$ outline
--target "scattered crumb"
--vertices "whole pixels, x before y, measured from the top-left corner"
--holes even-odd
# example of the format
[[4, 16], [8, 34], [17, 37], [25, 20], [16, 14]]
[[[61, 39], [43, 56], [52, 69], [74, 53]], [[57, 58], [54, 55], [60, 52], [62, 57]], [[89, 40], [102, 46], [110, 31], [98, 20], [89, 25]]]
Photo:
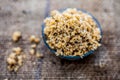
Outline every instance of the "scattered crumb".
[[16, 53], [11, 53], [9, 56], [9, 58], [16, 59]]
[[20, 39], [21, 35], [21, 32], [17, 31], [15, 31], [12, 36], [13, 41], [16, 42]]
[[9, 71], [13, 71], [14, 69], [14, 67], [8, 65], [7, 68]]
[[40, 39], [39, 38], [35, 38], [35, 43], [39, 43], [40, 41]]
[[38, 52], [36, 54], [37, 59], [38, 58], [43, 58], [43, 54], [42, 54]]
[[24, 56], [21, 55], [17, 56], [18, 61], [23, 59], [23, 57]]
[[36, 44], [32, 44], [31, 47], [32, 48], [34, 49], [38, 46]]
[[34, 55], [35, 53], [35, 49], [30, 49], [30, 54]]
[[26, 55], [24, 54], [22, 55], [25, 60], [26, 56]]
[[23, 50], [19, 47], [15, 47], [17, 48], [13, 48], [13, 52], [14, 52], [18, 55], [20, 55], [22, 51]]
[[[18, 47], [16, 47], [12, 49], [12, 53], [10, 53], [6, 60], [7, 64], [7, 68], [10, 72], [11, 71], [17, 72], [19, 69], [23, 64], [23, 62], [26, 57], [27, 56], [23, 53], [22, 48]], [[31, 45], [32, 50], [31, 48], [30, 50], [30, 54], [35, 55], [40, 58], [41, 56], [42, 58], [42, 55], [37, 53], [36, 52], [36, 48], [38, 44], [40, 41], [40, 39], [34, 35], [33, 34], [30, 38], [30, 42], [31, 42], [35, 43]], [[13, 41], [17, 42], [20, 38], [21, 36], [21, 32], [17, 31], [14, 32], [12, 37]], [[35, 65], [37, 63], [34, 62], [33, 64]]]
[[11, 58], [7, 58], [7, 63], [10, 65], [15, 65], [16, 63], [15, 59]]
[[18, 65], [21, 66], [23, 65], [23, 60], [18, 60]]
[[31, 35], [30, 38], [30, 42], [34, 42], [35, 40], [35, 35]]
[[22, 67], [23, 63], [23, 62], [25, 58], [25, 54], [22, 53], [22, 49], [19, 47], [15, 48], [13, 48], [13, 52], [8, 56], [7, 61], [8, 66], [7, 67], [9, 71], [13, 71], [17, 72], [21, 65]]
[[40, 41], [40, 39], [34, 35], [31, 35], [30, 38], [30, 42], [39, 43]]
[[16, 66], [14, 69], [15, 72], [17, 72], [20, 67], [21, 66]]

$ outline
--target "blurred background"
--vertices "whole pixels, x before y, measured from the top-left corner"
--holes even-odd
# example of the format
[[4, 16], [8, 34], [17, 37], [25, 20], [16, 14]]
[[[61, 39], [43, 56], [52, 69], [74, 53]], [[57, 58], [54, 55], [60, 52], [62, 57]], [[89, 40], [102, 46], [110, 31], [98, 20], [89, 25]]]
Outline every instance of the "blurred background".
[[[120, 11], [120, 0], [0, 0], [0, 80], [8, 79], [9, 80], [62, 80], [120, 80], [120, 36], [119, 38], [120, 32], [120, 15], [119, 17]], [[76, 61], [71, 61], [63, 60], [59, 58], [52, 54], [51, 53], [46, 47], [42, 40], [38, 48], [38, 49], [43, 55], [44, 53], [44, 58], [39, 60], [34, 57], [29, 56], [29, 46], [30, 44], [28, 40], [29, 36], [33, 34], [39, 36], [40, 38], [41, 34], [41, 25], [44, 19], [49, 13], [52, 10], [58, 9], [62, 9], [63, 8], [78, 8], [83, 9], [89, 12], [95, 16], [101, 24], [103, 32], [102, 46], [93, 54], [89, 56], [84, 59]], [[7, 66], [6, 61], [7, 56], [9, 55], [13, 47], [16, 47], [14, 46], [19, 46], [23, 48], [27, 57], [25, 64], [21, 67], [17, 73], [12, 73], [7, 70], [6, 67]], [[12, 33], [17, 30], [21, 31], [23, 35], [23, 39], [19, 42], [15, 44], [16, 43], [12, 43], [11, 37]]]

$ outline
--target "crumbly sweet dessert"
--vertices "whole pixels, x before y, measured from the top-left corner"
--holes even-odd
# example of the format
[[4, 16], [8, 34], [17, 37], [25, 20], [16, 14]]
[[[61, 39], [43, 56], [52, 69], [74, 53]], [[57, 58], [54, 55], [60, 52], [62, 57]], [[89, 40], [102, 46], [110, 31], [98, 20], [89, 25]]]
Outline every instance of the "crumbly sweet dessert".
[[34, 49], [30, 49], [30, 54], [34, 55], [36, 52], [36, 50]]
[[39, 43], [40, 41], [40, 39], [34, 35], [31, 35], [30, 38], [30, 42]]
[[[20, 47], [15, 47], [12, 49], [12, 53], [10, 53], [8, 57], [6, 59], [7, 64], [7, 68], [10, 72], [11, 71], [17, 72], [22, 65], [23, 67], [23, 64], [27, 56], [25, 56], [27, 55], [23, 53], [23, 49]], [[37, 46], [40, 42], [40, 38], [35, 36], [36, 35], [31, 35], [29, 41], [30, 39], [31, 44], [32, 43], [30, 47], [31, 47], [30, 52], [30, 54], [34, 55], [35, 57], [41, 59], [39, 58], [43, 58], [43, 54], [42, 54], [38, 52], [36, 54], [36, 50]], [[15, 31], [12, 36], [12, 40], [17, 43], [22, 36], [21, 32], [19, 31]]]
[[56, 55], [73, 56], [81, 56], [81, 57], [86, 53], [91, 50], [94, 50], [98, 48], [101, 44], [100, 45], [99, 41], [101, 38], [100, 31], [96, 24], [90, 15], [87, 14], [77, 10], [78, 9], [73, 9], [69, 8], [62, 12], [55, 10], [51, 12], [51, 16], [45, 19], [44, 22], [46, 27], [44, 29], [44, 33], [46, 37], [47, 40], [46, 41], [51, 48], [55, 50], [56, 50]]
[[33, 49], [34, 49], [38, 46], [36, 44], [32, 44], [31, 47]]
[[21, 32], [19, 31], [15, 31], [12, 36], [12, 40], [15, 42], [17, 42], [20, 38], [21, 36]]
[[25, 54], [22, 53], [22, 49], [19, 47], [15, 47], [17, 48], [13, 48], [13, 52], [9, 54], [9, 56], [7, 58], [7, 62], [8, 66], [7, 67], [9, 71], [13, 71], [17, 72], [19, 69], [23, 64], [23, 62], [25, 58]]

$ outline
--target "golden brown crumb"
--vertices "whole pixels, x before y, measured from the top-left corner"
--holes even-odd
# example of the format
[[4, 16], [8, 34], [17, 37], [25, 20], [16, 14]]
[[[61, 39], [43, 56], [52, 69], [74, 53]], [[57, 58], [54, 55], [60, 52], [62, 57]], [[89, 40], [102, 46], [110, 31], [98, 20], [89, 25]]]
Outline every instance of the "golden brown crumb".
[[15, 59], [16, 57], [16, 53], [11, 53], [9, 56], [9, 58]]
[[30, 42], [34, 42], [36, 37], [34, 36], [36, 35], [31, 35], [30, 38]]
[[32, 48], [34, 49], [38, 46], [36, 44], [32, 44], [31, 47]]
[[30, 54], [34, 55], [35, 53], [35, 49], [30, 49]]
[[97, 49], [100, 45], [99, 41], [101, 38], [100, 31], [96, 24], [90, 15], [87, 14], [77, 10], [78, 9], [70, 9], [70, 8], [62, 12], [62, 13], [56, 10], [51, 12], [51, 17], [49, 17], [44, 20], [46, 27], [44, 28], [44, 32], [46, 36], [48, 45], [53, 49], [57, 51], [56, 54], [57, 55], [62, 55], [81, 56], [81, 57], [87, 52], [91, 50], [93, 50]]
[[40, 41], [40, 39], [39, 38], [35, 38], [35, 43], [39, 43]]
[[20, 55], [22, 51], [23, 50], [19, 47], [15, 47], [17, 48], [13, 48], [13, 52], [14, 52], [18, 55]]
[[23, 65], [23, 60], [18, 60], [18, 65], [21, 66]]
[[43, 58], [43, 54], [42, 54], [38, 52], [36, 54], [37, 59], [38, 58]]
[[7, 68], [9, 71], [13, 71], [14, 69], [14, 67], [9, 65], [8, 64]]
[[33, 35], [31, 36], [30, 37], [30, 42], [39, 43], [40, 41], [40, 39], [34, 35]]
[[23, 55], [18, 55], [20, 56], [17, 56], [18, 61], [18, 65], [21, 66], [22, 66], [23, 62]]
[[9, 55], [7, 59], [7, 62], [8, 66], [7, 67], [9, 71], [13, 71], [17, 72], [20, 67], [21, 65], [22, 67], [23, 61], [25, 58], [25, 53], [24, 55], [21, 51], [23, 50], [19, 47], [16, 48], [13, 48], [13, 50], [14, 52]]
[[17, 56], [18, 61], [23, 59], [23, 57], [24, 56], [21, 55]]
[[7, 63], [11, 65], [14, 64], [12, 65], [16, 64], [16, 60], [12, 58], [7, 58]]
[[17, 72], [19, 70], [20, 66], [15, 66], [14, 71]]
[[25, 60], [26, 56], [26, 55], [24, 54], [22, 55]]
[[21, 36], [21, 32], [17, 31], [15, 31], [12, 36], [13, 41], [16, 41], [14, 42], [18, 41]]

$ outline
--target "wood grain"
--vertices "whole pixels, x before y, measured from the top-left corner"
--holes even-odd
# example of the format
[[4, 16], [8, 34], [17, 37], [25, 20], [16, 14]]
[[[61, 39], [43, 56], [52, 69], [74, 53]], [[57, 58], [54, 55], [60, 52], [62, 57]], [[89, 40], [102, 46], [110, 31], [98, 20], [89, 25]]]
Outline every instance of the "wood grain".
[[[120, 1], [118, 0], [65, 0], [0, 0], [0, 80], [7, 79], [5, 78], [12, 80], [119, 80], [120, 78], [120, 42], [119, 44], [120, 40], [119, 34], [120, 36], [120, 26], [119, 28], [120, 15], [119, 17], [120, 11], [119, 9], [120, 5]], [[37, 49], [39, 51], [44, 54], [44, 58], [39, 60], [37, 59], [33, 56], [29, 55], [30, 43], [28, 40], [29, 36], [33, 34], [38, 36], [39, 38], [41, 35], [41, 25], [44, 19], [48, 14], [51, 10], [64, 8], [68, 8], [68, 7], [85, 9], [86, 10], [93, 14], [99, 21], [102, 27], [103, 33], [102, 46], [93, 54], [87, 57], [82, 60], [74, 61], [69, 61], [61, 59], [52, 54], [51, 53], [44, 44], [42, 40]], [[24, 64], [17, 73], [11, 73], [7, 71], [6, 66], [6, 60], [7, 56], [11, 53], [12, 48], [18, 46], [19, 46], [23, 48], [25, 53], [27, 56], [26, 60], [25, 60]], [[23, 36], [21, 40], [17, 43], [12, 42], [11, 37], [12, 33], [17, 30], [18, 30], [22, 32]]]

